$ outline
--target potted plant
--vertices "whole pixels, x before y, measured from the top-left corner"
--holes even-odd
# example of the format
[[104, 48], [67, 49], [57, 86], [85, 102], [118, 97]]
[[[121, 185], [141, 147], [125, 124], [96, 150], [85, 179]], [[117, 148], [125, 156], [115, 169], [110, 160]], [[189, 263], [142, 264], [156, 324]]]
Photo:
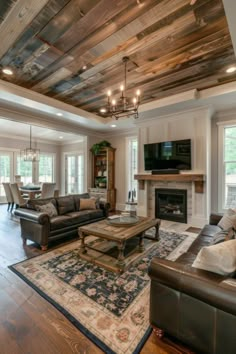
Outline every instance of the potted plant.
[[106, 188], [106, 185], [107, 181], [106, 177], [102, 177], [104, 178], [100, 178], [99, 181], [98, 186], [101, 188]]
[[91, 152], [95, 155], [97, 155], [100, 151], [102, 148], [106, 147], [110, 147], [111, 145], [111, 143], [105, 140], [102, 141], [98, 143], [95, 143], [91, 148]]

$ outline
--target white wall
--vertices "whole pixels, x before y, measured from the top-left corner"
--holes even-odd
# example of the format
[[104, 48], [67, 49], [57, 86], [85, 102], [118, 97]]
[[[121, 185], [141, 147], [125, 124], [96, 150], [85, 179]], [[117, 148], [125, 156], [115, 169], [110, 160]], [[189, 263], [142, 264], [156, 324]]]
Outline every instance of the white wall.
[[[138, 141], [139, 147], [139, 173], [145, 173], [144, 168], [144, 150], [143, 145], [146, 143], [152, 143], [171, 140], [192, 139], [192, 169], [191, 173], [202, 173], [206, 176], [206, 180], [204, 189], [204, 193], [193, 193], [192, 218], [191, 216], [190, 222], [194, 225], [199, 226], [205, 223], [208, 219], [211, 207], [210, 198], [210, 183], [211, 139], [211, 125], [210, 127], [211, 114], [209, 109], [203, 108], [205, 109], [198, 109], [156, 119], [149, 120], [148, 122], [140, 122], [139, 127]], [[145, 182], [145, 189], [138, 192], [139, 213], [142, 215], [148, 215], [149, 204], [148, 197], [149, 194], [148, 189], [149, 182]]]

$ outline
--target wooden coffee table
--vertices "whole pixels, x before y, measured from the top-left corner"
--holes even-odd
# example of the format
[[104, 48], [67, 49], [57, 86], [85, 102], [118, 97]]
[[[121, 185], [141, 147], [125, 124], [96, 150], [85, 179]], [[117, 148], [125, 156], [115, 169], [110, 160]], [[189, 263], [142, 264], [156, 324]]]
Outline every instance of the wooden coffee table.
[[[79, 253], [80, 257], [87, 260], [104, 267], [111, 271], [118, 272], [123, 272], [126, 268], [126, 261], [125, 257], [124, 252], [126, 246], [126, 242], [130, 239], [135, 237], [139, 237], [139, 241], [138, 252], [143, 252], [145, 248], [144, 245], [144, 237], [155, 241], [159, 241], [159, 235], [160, 219], [155, 219], [143, 217], [139, 217], [139, 221], [133, 225], [129, 226], [114, 226], [109, 223], [108, 220], [104, 220], [86, 225], [78, 228], [79, 234], [81, 241], [81, 248]], [[106, 264], [102, 262], [100, 258], [93, 257], [88, 254], [89, 245], [85, 243], [85, 238], [90, 235], [95, 236], [106, 240], [115, 242], [117, 246], [118, 250], [118, 254], [117, 258], [113, 258], [113, 262]], [[155, 233], [154, 237], [146, 237], [144, 232], [152, 227], [155, 227]]]

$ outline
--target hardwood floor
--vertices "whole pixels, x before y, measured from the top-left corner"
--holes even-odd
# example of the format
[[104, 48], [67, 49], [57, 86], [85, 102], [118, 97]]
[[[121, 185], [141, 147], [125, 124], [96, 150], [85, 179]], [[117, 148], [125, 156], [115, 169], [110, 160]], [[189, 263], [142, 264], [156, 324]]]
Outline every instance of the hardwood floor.
[[[72, 353], [91, 354], [98, 354], [103, 352], [78, 330], [56, 309], [39, 295], [22, 280], [8, 269], [8, 266], [28, 258], [41, 254], [42, 252], [37, 245], [30, 243], [23, 248], [20, 235], [20, 226], [19, 221], [15, 216], [8, 213], [6, 205], [0, 205], [0, 354], [68, 354]], [[160, 340], [152, 333], [141, 351], [142, 354], [170, 354], [191, 353], [188, 349], [179, 344], [175, 343], [167, 338]], [[57, 247], [56, 243], [50, 247]]]

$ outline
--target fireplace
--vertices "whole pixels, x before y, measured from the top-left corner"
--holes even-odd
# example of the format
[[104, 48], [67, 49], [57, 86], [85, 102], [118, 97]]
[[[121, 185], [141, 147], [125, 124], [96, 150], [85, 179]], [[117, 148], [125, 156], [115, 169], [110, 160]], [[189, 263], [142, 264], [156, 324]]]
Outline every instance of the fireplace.
[[178, 222], [187, 223], [187, 190], [177, 189], [165, 189], [161, 188], [159, 189], [155, 189], [155, 214], [156, 218]]

